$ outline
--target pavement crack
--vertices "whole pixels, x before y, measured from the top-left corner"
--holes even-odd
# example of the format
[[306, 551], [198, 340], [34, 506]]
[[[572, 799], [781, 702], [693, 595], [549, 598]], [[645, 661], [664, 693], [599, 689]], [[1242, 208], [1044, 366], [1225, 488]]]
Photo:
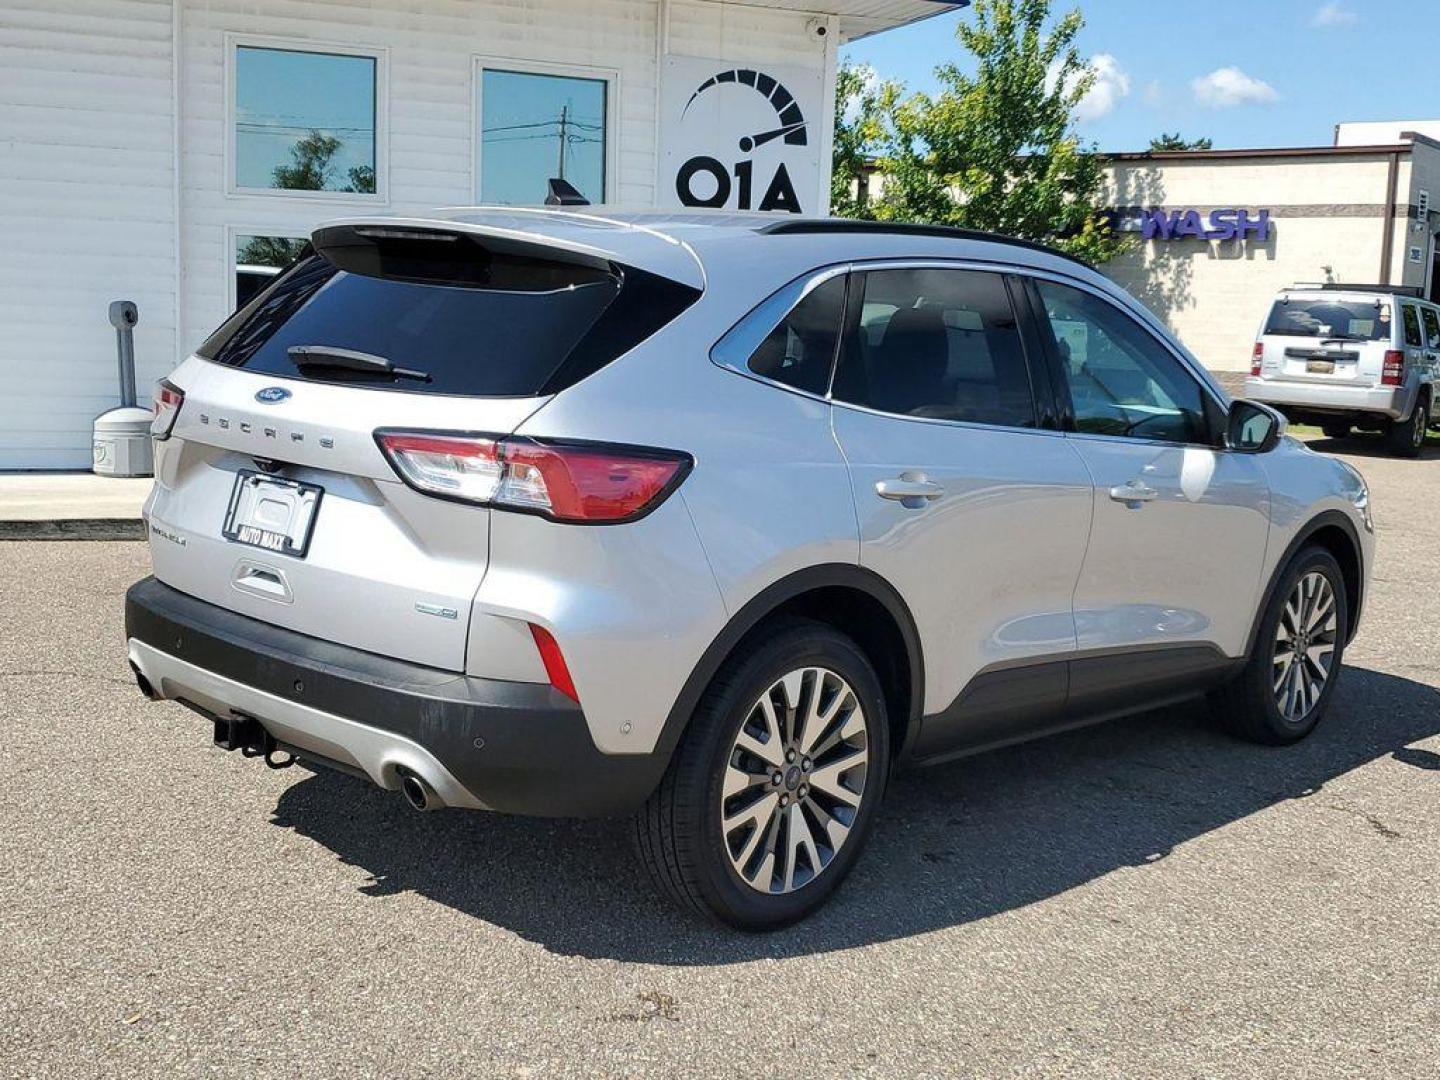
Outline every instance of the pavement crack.
[[1339, 802], [1329, 803], [1330, 808], [1362, 819], [1378, 834], [1388, 839], [1397, 839], [1402, 838], [1402, 834], [1389, 826], [1376, 815], [1368, 811]]

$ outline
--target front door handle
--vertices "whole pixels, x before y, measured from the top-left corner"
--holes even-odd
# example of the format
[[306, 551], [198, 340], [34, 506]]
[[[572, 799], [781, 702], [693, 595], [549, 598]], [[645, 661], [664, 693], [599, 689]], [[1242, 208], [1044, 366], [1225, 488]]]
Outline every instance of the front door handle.
[[1124, 503], [1131, 508], [1138, 509], [1141, 503], [1152, 501], [1158, 497], [1158, 491], [1148, 486], [1143, 481], [1133, 480], [1109, 489], [1109, 497], [1115, 501]]
[[881, 498], [900, 502], [908, 508], [918, 508], [944, 494], [944, 489], [939, 485], [925, 479], [922, 474], [914, 474], [906, 472], [899, 477], [881, 480], [876, 483], [875, 490]]

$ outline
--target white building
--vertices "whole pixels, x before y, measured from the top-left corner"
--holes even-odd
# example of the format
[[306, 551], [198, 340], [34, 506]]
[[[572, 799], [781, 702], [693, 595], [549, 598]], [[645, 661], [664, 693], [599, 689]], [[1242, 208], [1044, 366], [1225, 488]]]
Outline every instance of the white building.
[[946, 10], [933, 0], [247, 0], [0, 0], [0, 373], [0, 469], [85, 468], [91, 463], [91, 419], [116, 403], [115, 342], [105, 309], [117, 297], [138, 302], [137, 363], [142, 393], [225, 317], [241, 294], [319, 221], [358, 212], [403, 212], [480, 202], [539, 202], [559, 171], [593, 201], [629, 205], [750, 205], [823, 214], [827, 202], [834, 78], [838, 44]]

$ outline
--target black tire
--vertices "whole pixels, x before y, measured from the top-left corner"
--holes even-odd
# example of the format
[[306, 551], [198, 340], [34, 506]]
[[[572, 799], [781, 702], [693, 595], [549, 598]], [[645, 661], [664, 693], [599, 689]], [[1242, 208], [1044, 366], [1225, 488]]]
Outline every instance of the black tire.
[[1349, 437], [1352, 429], [1350, 423], [1334, 422], [1322, 424], [1322, 431], [1326, 437], [1335, 440], [1345, 439]]
[[[1297, 553], [1281, 576], [1261, 618], [1252, 649], [1245, 667], [1235, 678], [1209, 696], [1215, 717], [1236, 736], [1258, 743], [1275, 746], [1293, 744], [1308, 735], [1321, 721], [1332, 699], [1343, 668], [1343, 656], [1349, 625], [1349, 612], [1343, 574], [1333, 554], [1318, 546], [1307, 546]], [[1328, 671], [1317, 699], [1299, 716], [1282, 713], [1275, 671], [1283, 662], [1284, 647], [1276, 643], [1282, 617], [1300, 582], [1314, 572], [1323, 576], [1333, 594], [1335, 611], [1333, 638]], [[1326, 643], [1321, 635], [1311, 633], [1318, 644]], [[1304, 676], [1315, 669], [1302, 665]]]
[[1426, 395], [1422, 394], [1417, 397], [1416, 405], [1410, 417], [1404, 420], [1391, 422], [1385, 433], [1386, 448], [1397, 457], [1412, 458], [1418, 457], [1426, 436], [1429, 405]]
[[[797, 921], [821, 906], [850, 870], [863, 847], [885, 789], [889, 768], [888, 724], [883, 695], [872, 665], [853, 641], [827, 625], [807, 619], [785, 618], [765, 627], [747, 639], [725, 663], [703, 695], [660, 785], [635, 818], [635, 835], [640, 856], [659, 889], [687, 908], [725, 925], [748, 931], [775, 929]], [[788, 673], [811, 666], [827, 669], [848, 683], [863, 714], [867, 757], [859, 801], [848, 830], [820, 871], [789, 892], [760, 892], [737, 873], [722, 825], [723, 785], [734, 754], [745, 754], [734, 743], [744, 725], [758, 715], [759, 699]], [[774, 827], [788, 835], [789, 823], [782, 811]]]

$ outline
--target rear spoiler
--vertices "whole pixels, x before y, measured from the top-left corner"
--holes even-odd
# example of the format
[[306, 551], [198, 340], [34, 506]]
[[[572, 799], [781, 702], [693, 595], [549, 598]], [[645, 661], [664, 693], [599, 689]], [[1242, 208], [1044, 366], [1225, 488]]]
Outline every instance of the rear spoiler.
[[340, 266], [378, 245], [433, 251], [438, 257], [448, 244], [458, 253], [473, 247], [511, 261], [568, 268], [578, 277], [614, 273], [617, 268], [633, 267], [697, 289], [704, 289], [704, 272], [689, 245], [651, 229], [594, 216], [560, 211], [500, 209], [453, 211], [456, 216], [427, 218], [391, 217], [350, 218], [321, 224], [311, 236], [316, 252]]

